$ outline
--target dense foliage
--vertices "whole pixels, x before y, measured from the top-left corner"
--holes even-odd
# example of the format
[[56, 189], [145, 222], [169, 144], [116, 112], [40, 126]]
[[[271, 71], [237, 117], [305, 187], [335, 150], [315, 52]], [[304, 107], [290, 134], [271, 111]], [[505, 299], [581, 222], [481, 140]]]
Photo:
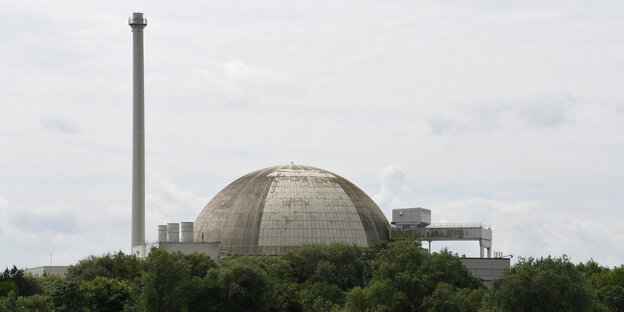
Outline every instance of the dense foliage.
[[283, 256], [245, 256], [235, 255], [224, 258], [218, 263], [203, 254], [185, 255], [154, 249], [144, 261], [120, 252], [97, 257], [91, 256], [70, 267], [65, 277], [54, 276], [34, 277], [15, 267], [5, 270], [0, 276], [0, 311], [624, 311], [624, 266], [608, 268], [591, 261], [575, 265], [565, 256], [559, 258], [521, 259], [488, 289], [464, 267], [457, 256], [447, 251], [430, 254], [423, 251], [417, 242], [400, 241], [380, 244], [368, 249], [342, 244], [304, 246]]

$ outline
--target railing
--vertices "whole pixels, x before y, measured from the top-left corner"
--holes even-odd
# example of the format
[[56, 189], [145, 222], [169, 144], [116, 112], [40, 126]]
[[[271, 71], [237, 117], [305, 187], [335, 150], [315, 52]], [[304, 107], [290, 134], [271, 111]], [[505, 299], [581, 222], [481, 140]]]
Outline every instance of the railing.
[[481, 223], [434, 223], [424, 227], [427, 228], [476, 228], [491, 229], [491, 225], [485, 225]]

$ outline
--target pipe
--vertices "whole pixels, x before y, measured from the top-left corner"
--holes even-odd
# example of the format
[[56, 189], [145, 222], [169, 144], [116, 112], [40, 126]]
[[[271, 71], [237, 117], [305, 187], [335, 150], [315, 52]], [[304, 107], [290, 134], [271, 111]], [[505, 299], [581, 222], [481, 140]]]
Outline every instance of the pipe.
[[167, 242], [167, 225], [158, 225], [158, 242]]
[[167, 223], [167, 242], [175, 242], [175, 243], [179, 242], [179, 223]]
[[182, 222], [180, 223], [181, 231], [181, 239], [180, 241], [184, 243], [192, 243], [193, 241], [193, 231], [194, 223], [192, 222]]

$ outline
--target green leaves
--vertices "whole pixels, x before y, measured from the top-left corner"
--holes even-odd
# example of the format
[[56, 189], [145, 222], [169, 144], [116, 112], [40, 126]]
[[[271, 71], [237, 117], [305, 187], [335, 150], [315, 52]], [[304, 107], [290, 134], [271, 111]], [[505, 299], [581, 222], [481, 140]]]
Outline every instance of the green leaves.
[[145, 261], [143, 274], [141, 278], [142, 300], [143, 307], [148, 311], [182, 311], [184, 304], [182, 288], [184, 281], [190, 277], [189, 265], [184, 261], [181, 253], [170, 253], [161, 249], [153, 248]]
[[130, 287], [128, 282], [124, 280], [118, 280], [114, 278], [104, 277], [99, 276], [90, 281], [85, 281], [80, 284], [80, 288], [83, 293], [90, 311], [121, 311], [130, 296]]
[[480, 281], [471, 275], [456, 255], [446, 250], [430, 254], [426, 253], [416, 241], [385, 242], [367, 249], [345, 244], [310, 245], [294, 250], [283, 256], [228, 256], [217, 263], [204, 254], [183, 254], [154, 248], [145, 261], [122, 253], [88, 257], [71, 267], [66, 277], [50, 276], [35, 278], [16, 268], [6, 269], [0, 276], [0, 311], [227, 311], [458, 311], [465, 312], [490, 311], [624, 311], [624, 266], [609, 269], [591, 261], [574, 266], [566, 256], [559, 258], [521, 259], [501, 277], [493, 281], [493, 289], [487, 290]]
[[94, 279], [99, 276], [113, 278], [120, 280], [132, 281], [139, 277], [143, 270], [142, 265], [142, 261], [133, 255], [127, 255], [120, 251], [114, 254], [106, 254], [102, 256], [91, 256], [85, 259], [81, 260], [75, 265], [71, 265], [68, 269], [66, 275], [68, 279], [76, 282], [83, 281], [89, 281]]
[[562, 258], [556, 258], [522, 259], [500, 277], [493, 282], [493, 287], [484, 299], [485, 307], [490, 310], [519, 311], [588, 311], [594, 306], [595, 294], [590, 285], [579, 270], [571, 263], [567, 257], [563, 256]]
[[283, 257], [289, 263], [292, 276], [298, 283], [311, 282], [323, 282], [337, 285], [340, 289], [345, 290], [364, 285], [364, 273], [366, 265], [363, 255], [363, 249], [357, 246], [339, 243], [329, 245], [315, 244], [307, 245], [290, 252]]
[[228, 310], [235, 311], [264, 311], [268, 309], [269, 282], [266, 273], [254, 266], [244, 263], [236, 262], [224, 267], [220, 268], [218, 275], [218, 279]]

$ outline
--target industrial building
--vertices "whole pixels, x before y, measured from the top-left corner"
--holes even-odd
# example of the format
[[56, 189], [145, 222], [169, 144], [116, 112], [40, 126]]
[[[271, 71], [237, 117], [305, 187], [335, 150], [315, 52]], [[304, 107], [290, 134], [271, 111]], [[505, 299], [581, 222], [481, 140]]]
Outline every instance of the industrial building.
[[[390, 224], [375, 202], [357, 186], [337, 174], [318, 168], [293, 164], [264, 168], [245, 175], [234, 181], [214, 196], [201, 211], [194, 222], [169, 223], [158, 226], [158, 240], [149, 243], [145, 239], [145, 176], [143, 32], [147, 22], [142, 13], [134, 13], [128, 21], [133, 33], [133, 127], [131, 253], [144, 259], [153, 247], [185, 253], [199, 252], [207, 254], [217, 260], [222, 256], [236, 253], [246, 255], [282, 255], [295, 248], [308, 244], [348, 243], [367, 248], [381, 241], [403, 239], [429, 242], [441, 240], [477, 240], [480, 245], [480, 258], [461, 258], [463, 262], [473, 274], [484, 279], [487, 284], [509, 267], [509, 258], [496, 257], [491, 259], [492, 229], [481, 225], [431, 224], [431, 211], [423, 208], [406, 208], [393, 210]], [[46, 273], [45, 268], [33, 268], [33, 274]], [[47, 273], [62, 272], [59, 268], [50, 268]]]
[[68, 266], [55, 266], [49, 265], [51, 266], [42, 266], [25, 269], [24, 271], [33, 275], [33, 276], [40, 277], [46, 275], [57, 275], [62, 276], [66, 273]]
[[219, 256], [237, 253], [247, 255], [282, 255], [295, 248], [306, 244], [319, 243], [327, 244], [337, 242], [367, 247], [387, 239], [405, 239], [429, 242], [441, 240], [478, 240], [480, 245], [480, 258], [461, 259], [472, 273], [488, 282], [509, 267], [509, 258], [491, 259], [492, 229], [478, 225], [431, 225], [431, 210], [421, 208], [397, 209], [393, 211], [392, 226], [377, 205], [356, 185], [332, 172], [317, 168], [292, 164], [261, 169], [250, 173], [234, 181], [213, 197], [193, 222], [171, 223], [158, 226], [158, 241], [150, 243], [145, 241], [145, 178], [143, 30], [148, 23], [141, 13], [134, 13], [128, 21], [133, 33], [133, 141], [132, 184], [132, 253], [144, 258], [153, 247], [186, 253], [203, 252], [218, 260]]

